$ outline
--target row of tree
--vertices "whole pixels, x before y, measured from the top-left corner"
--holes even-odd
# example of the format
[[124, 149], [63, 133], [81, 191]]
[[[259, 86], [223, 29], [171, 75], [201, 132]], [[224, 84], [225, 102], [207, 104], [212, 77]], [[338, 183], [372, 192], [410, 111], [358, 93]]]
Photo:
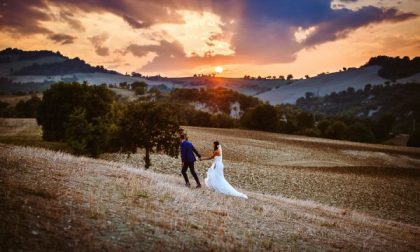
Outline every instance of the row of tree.
[[[263, 77], [259, 76], [255, 77], [250, 75], [244, 75], [243, 79], [248, 80], [291, 80], [293, 79], [293, 75], [292, 74], [288, 74], [286, 77], [283, 75], [279, 75], [278, 77], [274, 75], [272, 77], [271, 75], [269, 76]], [[309, 76], [307, 74], [305, 77], [309, 78]]]
[[8, 103], [0, 101], [0, 117], [24, 118], [32, 118], [36, 117], [38, 108], [41, 102], [41, 99], [35, 95], [33, 95], [30, 99], [26, 100], [21, 100], [14, 106], [13, 106]]
[[[179, 125], [188, 125], [208, 127], [234, 128], [244, 128], [256, 130], [313, 136], [362, 142], [380, 142], [389, 138], [395, 119], [392, 115], [387, 115], [376, 120], [364, 119], [352, 116], [337, 116], [319, 115], [303, 111], [296, 106], [288, 105], [282, 105], [272, 106], [250, 97], [248, 103], [239, 119], [232, 118], [222, 109], [216, 113], [211, 113], [197, 110], [181, 100], [191, 100], [191, 95], [198, 99], [214, 99], [217, 106], [227, 103], [227, 98], [220, 99], [220, 94], [224, 94], [233, 99], [242, 97], [223, 90], [175, 91], [167, 98], [152, 102], [148, 101], [141, 101], [129, 102], [121, 100], [106, 86], [90, 86], [86, 84], [70, 83], [59, 83], [53, 85], [44, 93], [42, 101], [38, 101], [35, 110], [38, 124], [42, 126], [44, 140], [66, 142], [75, 154], [95, 156], [105, 152], [122, 152], [135, 153], [139, 147], [145, 150], [145, 167], [151, 166], [150, 154], [154, 152], [162, 152], [177, 157], [179, 148], [178, 137], [182, 131]], [[410, 146], [420, 146], [419, 131], [415, 130], [412, 135], [409, 142]], [[30, 107], [34, 104], [37, 98], [33, 98], [24, 103]]]

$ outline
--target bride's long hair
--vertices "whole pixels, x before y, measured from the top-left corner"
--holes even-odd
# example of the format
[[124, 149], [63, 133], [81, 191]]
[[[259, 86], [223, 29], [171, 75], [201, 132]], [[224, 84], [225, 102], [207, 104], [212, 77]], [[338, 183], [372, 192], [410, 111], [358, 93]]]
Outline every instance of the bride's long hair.
[[217, 141], [214, 141], [213, 145], [214, 143], [214, 151], [218, 150], [218, 149], [220, 145], [221, 144]]

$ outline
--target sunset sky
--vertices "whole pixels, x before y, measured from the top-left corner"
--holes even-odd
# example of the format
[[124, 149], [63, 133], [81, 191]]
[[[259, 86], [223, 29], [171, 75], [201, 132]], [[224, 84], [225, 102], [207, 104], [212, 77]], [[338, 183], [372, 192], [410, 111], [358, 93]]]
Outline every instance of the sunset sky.
[[420, 55], [420, 0], [256, 0], [60, 0], [0, 0], [0, 48], [14, 47], [26, 50], [54, 50], [70, 57], [79, 57], [93, 65], [101, 65], [123, 73], [135, 71], [145, 74], [161, 74], [165, 76], [189, 76], [195, 73], [212, 73], [216, 66], [222, 66], [224, 70], [220, 75], [230, 77], [241, 77], [246, 74], [258, 76], [293, 74], [297, 77], [335, 71], [343, 67], [360, 66], [372, 56], [382, 55], [415, 57]]

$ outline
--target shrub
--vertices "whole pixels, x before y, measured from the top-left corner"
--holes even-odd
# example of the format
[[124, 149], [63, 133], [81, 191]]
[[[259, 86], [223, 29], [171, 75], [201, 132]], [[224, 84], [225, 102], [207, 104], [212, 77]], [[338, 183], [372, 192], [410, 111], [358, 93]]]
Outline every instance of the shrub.
[[314, 122], [312, 114], [303, 111], [299, 113], [296, 118], [297, 122], [297, 125], [298, 129], [302, 129], [309, 128], [313, 127]]
[[391, 114], [386, 114], [382, 116], [377, 120], [373, 122], [373, 128], [375, 137], [379, 140], [385, 140], [389, 138], [389, 135], [392, 129], [395, 122], [395, 118], [396, 117]]
[[410, 136], [408, 141], [407, 146], [414, 147], [420, 147], [420, 129], [416, 129]]
[[345, 139], [347, 134], [347, 126], [341, 121], [336, 121], [331, 124], [331, 126], [330, 124], [326, 130], [325, 135], [327, 138], [336, 139]]
[[32, 96], [29, 100], [26, 101], [20, 100], [15, 107], [16, 116], [18, 117], [29, 118], [36, 118], [38, 109], [41, 103], [41, 99], [40, 98], [36, 96]]
[[371, 143], [375, 142], [375, 138], [372, 132], [372, 130], [365, 125], [359, 122], [356, 122], [349, 127], [348, 132], [348, 139], [352, 141], [362, 142]]
[[251, 129], [267, 131], [277, 131], [279, 124], [279, 117], [276, 109], [272, 106], [267, 104], [263, 104], [245, 111], [245, 112], [241, 118], [241, 126]]

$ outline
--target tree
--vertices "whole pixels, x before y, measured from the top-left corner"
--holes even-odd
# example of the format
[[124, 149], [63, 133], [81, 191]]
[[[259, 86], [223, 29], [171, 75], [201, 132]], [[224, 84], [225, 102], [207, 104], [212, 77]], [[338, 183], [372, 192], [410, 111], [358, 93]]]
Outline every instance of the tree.
[[70, 114], [68, 119], [65, 123], [65, 141], [72, 150], [73, 150], [74, 154], [79, 155], [85, 154], [88, 152], [87, 149], [88, 143], [90, 140], [91, 133], [93, 130], [93, 125], [87, 121], [86, 116], [86, 110], [80, 107], [76, 109]]
[[131, 86], [131, 87], [133, 90], [138, 87], [146, 88], [148, 87], [147, 83], [146, 83], [143, 81], [136, 81], [132, 83]]
[[332, 139], [345, 139], [347, 135], [347, 126], [341, 121], [335, 121], [326, 129], [325, 136]]
[[314, 122], [313, 117], [311, 114], [303, 111], [299, 113], [296, 118], [297, 122], [297, 125], [298, 129], [302, 129], [309, 128], [313, 127]]
[[10, 105], [11, 104], [7, 103], [0, 101], [0, 117], [10, 117], [14, 115], [15, 113], [13, 109]]
[[317, 127], [319, 130], [321, 134], [321, 136], [325, 136], [326, 135], [326, 131], [331, 123], [330, 121], [326, 119], [322, 119], [318, 124]]
[[113, 93], [108, 88], [100, 86], [89, 86], [85, 84], [73, 83], [60, 83], [52, 85], [48, 90], [44, 92], [43, 98], [37, 113], [37, 123], [42, 126], [44, 140], [51, 141], [64, 141], [65, 135], [65, 125], [72, 113], [75, 112], [76, 108], [81, 108], [85, 110], [85, 118], [90, 123], [96, 124], [107, 115], [111, 108], [111, 105], [114, 100]]
[[138, 147], [145, 150], [145, 155], [144, 160], [146, 169], [151, 167], [150, 154], [154, 152], [163, 152], [174, 157], [178, 156], [179, 144], [179, 136], [182, 132], [179, 126], [176, 110], [168, 104], [147, 103], [133, 102], [128, 105], [124, 112], [124, 114], [118, 124], [119, 126], [119, 137], [122, 150], [132, 153], [136, 153]]
[[277, 131], [279, 124], [279, 117], [277, 112], [275, 108], [268, 104], [264, 104], [257, 106], [246, 111], [241, 118], [241, 125], [247, 128], [251, 129], [267, 131]]
[[371, 129], [366, 126], [366, 125], [359, 122], [356, 122], [349, 127], [348, 132], [348, 139], [352, 141], [362, 142], [371, 143], [375, 142], [375, 138], [373, 134]]
[[407, 141], [407, 146], [414, 147], [420, 147], [420, 129], [416, 129], [410, 136], [408, 142]]
[[144, 95], [146, 93], [146, 89], [145, 87], [141, 87], [140, 86], [133, 88], [133, 89], [136, 95]]
[[288, 74], [287, 76], [287, 80], [292, 80], [293, 79], [293, 75], [292, 74]]
[[18, 117], [29, 118], [35, 118], [37, 114], [37, 111], [41, 103], [41, 99], [40, 98], [36, 96], [32, 96], [29, 100], [25, 101], [21, 100], [16, 104], [15, 108], [16, 114]]
[[96, 157], [100, 154], [103, 153], [109, 149], [108, 145], [110, 137], [110, 130], [108, 122], [105, 118], [97, 118], [92, 122], [88, 122], [86, 114], [86, 109], [80, 107], [75, 109], [73, 113], [71, 113], [68, 119], [65, 124], [65, 136], [64, 140], [76, 155], [86, 155]]
[[380, 141], [382, 141], [388, 139], [391, 131], [395, 122], [395, 116], [391, 114], [385, 114], [382, 116], [377, 120], [373, 121], [373, 131], [376, 138]]

